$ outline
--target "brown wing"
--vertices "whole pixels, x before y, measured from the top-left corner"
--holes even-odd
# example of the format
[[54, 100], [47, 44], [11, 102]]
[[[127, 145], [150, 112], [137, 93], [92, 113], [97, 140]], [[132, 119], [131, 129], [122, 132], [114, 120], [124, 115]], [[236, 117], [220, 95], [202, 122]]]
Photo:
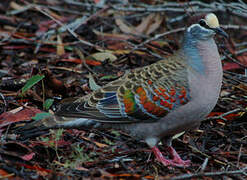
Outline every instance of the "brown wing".
[[165, 60], [163, 60], [146, 67], [140, 68], [128, 73], [123, 77], [110, 83], [86, 97], [80, 98], [74, 101], [61, 104], [55, 115], [67, 117], [86, 118], [101, 122], [118, 123], [146, 122], [155, 121], [163, 117], [169, 112], [182, 105], [187, 103], [190, 100], [187, 76], [186, 65], [183, 60], [183, 57], [177, 53], [177, 57], [173, 56]]

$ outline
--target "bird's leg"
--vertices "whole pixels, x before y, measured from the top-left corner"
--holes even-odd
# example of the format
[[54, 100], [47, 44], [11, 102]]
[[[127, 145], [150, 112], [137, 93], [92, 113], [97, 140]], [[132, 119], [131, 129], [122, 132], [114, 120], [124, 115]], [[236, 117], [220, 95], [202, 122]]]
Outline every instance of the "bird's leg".
[[173, 157], [172, 162], [179, 166], [183, 166], [186, 167], [190, 166], [191, 162], [190, 160], [182, 160], [178, 153], [176, 151], [172, 146], [167, 146], [166, 148], [169, 153], [172, 157], [172, 159]]
[[165, 158], [158, 148], [155, 146], [151, 148], [153, 149], [152, 150], [154, 154], [158, 161], [159, 161], [165, 166], [176, 166], [176, 163], [173, 162], [173, 160], [169, 160]]
[[189, 160], [187, 161], [182, 160], [180, 156], [177, 153], [172, 147], [171, 142], [172, 139], [166, 137], [166, 138], [162, 140], [162, 142], [165, 146], [167, 151], [172, 158], [173, 159], [166, 159], [160, 151], [156, 145], [157, 144], [159, 140], [155, 139], [156, 138], [151, 138], [146, 140], [147, 144], [151, 147], [154, 154], [158, 161], [159, 161], [165, 166], [169, 166], [186, 167], [190, 166], [190, 162]]
[[182, 160], [178, 153], [176, 151], [172, 146], [171, 139], [167, 139], [169, 140], [163, 140], [162, 142], [165, 146], [166, 149], [171, 156], [172, 157], [172, 161], [175, 165], [176, 163], [176, 166], [182, 166], [186, 167], [190, 166], [191, 162], [190, 160]]

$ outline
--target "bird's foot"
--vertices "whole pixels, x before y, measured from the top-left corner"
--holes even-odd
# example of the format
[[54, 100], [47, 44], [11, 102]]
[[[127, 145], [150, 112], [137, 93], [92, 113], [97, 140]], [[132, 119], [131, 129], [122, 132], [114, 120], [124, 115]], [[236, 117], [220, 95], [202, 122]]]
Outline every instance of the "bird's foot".
[[182, 160], [178, 153], [176, 151], [172, 146], [167, 146], [167, 149], [169, 153], [173, 158], [173, 160], [171, 161], [175, 162], [175, 163], [185, 167], [189, 167], [191, 163], [191, 161], [189, 160]]
[[168, 166], [169, 168], [169, 166], [182, 167], [186, 167], [190, 166], [190, 162], [189, 160], [185, 161], [181, 159], [181, 158], [174, 149], [170, 146], [168, 146], [168, 152], [172, 155], [173, 159], [172, 160], [166, 159], [160, 151], [155, 145], [152, 149], [152, 150], [154, 153], [158, 161], [160, 161], [164, 166]]

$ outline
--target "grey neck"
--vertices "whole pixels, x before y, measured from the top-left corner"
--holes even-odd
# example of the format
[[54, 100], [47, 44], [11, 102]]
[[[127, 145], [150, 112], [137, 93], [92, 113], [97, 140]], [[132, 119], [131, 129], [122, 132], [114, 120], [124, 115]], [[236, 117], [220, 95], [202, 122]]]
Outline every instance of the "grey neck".
[[196, 40], [190, 39], [186, 41], [187, 38], [185, 36], [185, 40], [184, 40], [182, 49], [183, 49], [186, 56], [187, 56], [188, 64], [193, 70], [202, 75], [207, 76], [211, 76], [212, 78], [216, 76], [220, 76], [222, 75], [218, 73], [222, 71], [222, 67], [217, 47], [213, 38], [211, 38], [207, 40]]

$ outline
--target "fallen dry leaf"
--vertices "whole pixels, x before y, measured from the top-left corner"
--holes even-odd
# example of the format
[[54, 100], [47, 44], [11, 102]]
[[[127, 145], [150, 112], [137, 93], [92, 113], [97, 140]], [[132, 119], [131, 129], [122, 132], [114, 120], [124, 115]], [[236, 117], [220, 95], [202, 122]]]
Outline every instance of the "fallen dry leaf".
[[150, 14], [146, 17], [143, 18], [141, 23], [136, 27], [130, 26], [132, 25], [127, 25], [122, 18], [116, 16], [115, 18], [115, 22], [118, 26], [121, 31], [128, 34], [142, 35], [144, 34], [148, 35], [155, 31], [161, 24], [163, 20], [163, 17], [158, 13], [154, 13]]
[[135, 28], [136, 32], [139, 32], [140, 34], [144, 34], [148, 35], [152, 33], [158, 28], [159, 28], [163, 20], [163, 16], [160, 15], [160, 13], [152, 13], [150, 14], [146, 17], [143, 18], [141, 23]]
[[64, 44], [63, 44], [61, 36], [58, 34], [57, 37], [57, 55], [60, 56], [64, 55], [65, 53]]
[[0, 127], [3, 127], [11, 124], [17, 122], [23, 121], [27, 121], [31, 120], [31, 118], [35, 116], [36, 113], [41, 113], [42, 111], [36, 108], [32, 107], [27, 107], [29, 108], [26, 108], [22, 110], [15, 113], [7, 112], [4, 113], [0, 115]]
[[114, 62], [117, 58], [115, 55], [109, 52], [97, 52], [99, 53], [95, 53], [89, 56], [93, 58], [94, 58], [94, 59], [102, 62], [106, 60], [109, 60], [110, 62]]

